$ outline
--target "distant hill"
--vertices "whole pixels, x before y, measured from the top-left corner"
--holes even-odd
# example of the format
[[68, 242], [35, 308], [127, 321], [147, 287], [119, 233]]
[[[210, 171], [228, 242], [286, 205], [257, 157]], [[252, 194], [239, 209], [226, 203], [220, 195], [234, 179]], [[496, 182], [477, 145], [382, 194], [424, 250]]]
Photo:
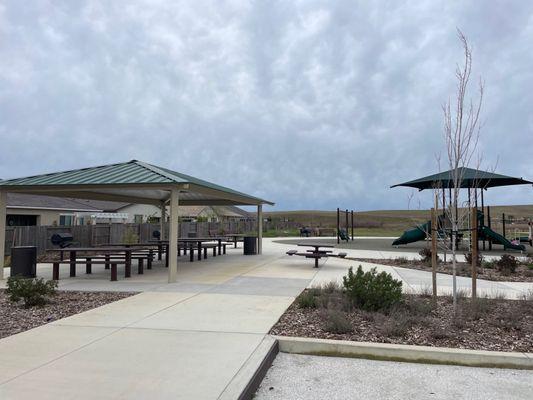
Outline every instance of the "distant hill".
[[[354, 217], [356, 229], [356, 234], [370, 234], [390, 236], [395, 236], [412, 226], [419, 223], [424, 222], [430, 218], [430, 210], [376, 210], [372, 211], [355, 212]], [[265, 218], [271, 218], [272, 220], [289, 221], [304, 226], [336, 227], [336, 211], [310, 210], [298, 210], [296, 211], [280, 211], [264, 212]], [[526, 218], [533, 218], [533, 205], [514, 205], [512, 206], [491, 206], [490, 209], [494, 227], [497, 227], [501, 219], [502, 213], [505, 213], [506, 219], [510, 217], [515, 220], [522, 220]], [[345, 225], [345, 218], [344, 213], [341, 213], [341, 226]]]

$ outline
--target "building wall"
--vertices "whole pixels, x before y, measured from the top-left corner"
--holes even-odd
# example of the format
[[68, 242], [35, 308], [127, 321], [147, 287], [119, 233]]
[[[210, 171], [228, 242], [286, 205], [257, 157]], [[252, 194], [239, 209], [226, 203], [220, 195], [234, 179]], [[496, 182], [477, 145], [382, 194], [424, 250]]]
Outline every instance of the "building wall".
[[40, 226], [49, 225], [53, 225], [54, 221], [59, 225], [59, 219], [60, 213], [69, 214], [74, 215], [74, 212], [70, 212], [66, 211], [65, 212], [54, 210], [25, 209], [13, 208], [7, 207], [7, 215], [33, 215], [37, 216], [37, 225]]
[[152, 205], [132, 204], [117, 210], [117, 212], [124, 213], [128, 213], [128, 220], [125, 222], [132, 223], [136, 222], [135, 215], [143, 215], [143, 224], [150, 217], [160, 218], [161, 216], [160, 208], [156, 206]]

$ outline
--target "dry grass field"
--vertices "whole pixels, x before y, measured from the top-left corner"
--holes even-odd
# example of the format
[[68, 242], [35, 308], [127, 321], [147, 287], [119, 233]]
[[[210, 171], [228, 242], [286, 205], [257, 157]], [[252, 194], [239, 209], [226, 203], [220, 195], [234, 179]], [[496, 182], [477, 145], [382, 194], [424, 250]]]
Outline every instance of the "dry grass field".
[[[378, 236], [397, 236], [414, 225], [427, 221], [430, 217], [430, 210], [377, 210], [370, 211], [355, 212], [354, 217], [356, 229], [356, 235], [363, 236], [367, 235]], [[302, 210], [300, 211], [284, 211], [266, 212], [265, 217], [270, 218], [274, 221], [284, 221], [304, 226], [336, 227], [336, 211]], [[527, 218], [533, 219], [533, 204], [531, 205], [496, 206], [490, 207], [493, 229], [500, 231], [502, 213], [505, 213], [507, 222], [507, 231], [510, 232], [515, 229], [524, 230], [527, 226], [525, 222]], [[345, 215], [341, 212], [341, 226], [345, 225]], [[509, 222], [511, 218], [514, 222]]]

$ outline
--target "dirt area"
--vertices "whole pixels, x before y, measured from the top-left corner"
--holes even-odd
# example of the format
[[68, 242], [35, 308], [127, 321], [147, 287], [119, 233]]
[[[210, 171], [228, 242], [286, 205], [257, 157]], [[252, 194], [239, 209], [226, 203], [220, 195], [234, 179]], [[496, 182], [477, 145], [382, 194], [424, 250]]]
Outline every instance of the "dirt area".
[[[514, 273], [510, 273], [499, 271], [494, 263], [490, 263], [482, 262], [477, 271], [478, 277], [480, 279], [495, 281], [530, 282], [533, 282], [533, 262], [531, 259], [525, 262], [519, 261]], [[390, 259], [353, 258], [346, 258], [356, 261], [413, 269], [431, 272], [432, 270], [431, 265], [421, 260], [409, 260], [404, 258]], [[457, 276], [471, 277], [471, 265], [463, 262], [457, 263]], [[452, 262], [443, 263], [442, 261], [438, 263], [437, 272], [445, 274], [452, 274]]]
[[0, 338], [6, 337], [21, 332], [76, 314], [134, 295], [137, 293], [113, 292], [88, 292], [58, 291], [49, 304], [39, 307], [25, 308], [19, 304], [14, 304], [10, 302], [4, 290], [0, 290]]
[[429, 296], [406, 296], [402, 303], [386, 313], [364, 311], [351, 306], [341, 291], [328, 292], [323, 289], [309, 289], [305, 292], [313, 291], [316, 301], [314, 307], [297, 299], [282, 316], [270, 333], [276, 335], [401, 344], [499, 351], [533, 352], [533, 296], [529, 296], [523, 300], [481, 299], [474, 301], [465, 298], [459, 299], [457, 317], [454, 318], [452, 299], [448, 297], [439, 297], [436, 302]]

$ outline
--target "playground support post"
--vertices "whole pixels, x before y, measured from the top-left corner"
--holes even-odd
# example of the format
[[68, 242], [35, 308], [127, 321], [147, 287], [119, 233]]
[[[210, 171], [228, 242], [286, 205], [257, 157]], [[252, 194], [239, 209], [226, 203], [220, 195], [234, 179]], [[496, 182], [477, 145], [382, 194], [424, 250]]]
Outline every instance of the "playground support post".
[[354, 210], [351, 210], [351, 233], [352, 231], [351, 239], [353, 242], [354, 238]]
[[[432, 286], [433, 296], [436, 300], [437, 294], [437, 261], [437, 228], [438, 230], [437, 224], [437, 220], [436, 213], [437, 207], [431, 209], [431, 241], [432, 249], [431, 253], [432, 273]], [[437, 196], [436, 199], [437, 202]]]
[[[502, 233], [503, 237], [506, 237], [506, 226], [505, 217], [505, 213], [502, 213]], [[505, 251], [505, 248], [504, 249]]]
[[349, 231], [348, 214], [348, 209], [346, 209], [345, 212], [345, 221], [346, 233], [348, 239], [349, 237]]
[[341, 209], [337, 208], [337, 240], [337, 244], [340, 244], [340, 235], [339, 237], [340, 231], [339, 233], [340, 227], [340, 210]]
[[471, 272], [472, 280], [472, 298], [475, 299], [477, 294], [477, 272], [478, 250], [478, 246], [477, 223], [477, 210], [472, 208], [471, 213], [471, 231], [472, 241], [471, 252], [472, 274]]
[[[481, 188], [481, 209], [484, 214], [484, 203], [483, 188]], [[486, 245], [485, 238], [483, 235], [482, 244], [482, 248], [484, 252], [486, 249]]]
[[[490, 210], [490, 206], [487, 206], [487, 225], [490, 230], [491, 228], [491, 221]], [[491, 241], [489, 238], [488, 243], [489, 250], [492, 250], [492, 239]]]

